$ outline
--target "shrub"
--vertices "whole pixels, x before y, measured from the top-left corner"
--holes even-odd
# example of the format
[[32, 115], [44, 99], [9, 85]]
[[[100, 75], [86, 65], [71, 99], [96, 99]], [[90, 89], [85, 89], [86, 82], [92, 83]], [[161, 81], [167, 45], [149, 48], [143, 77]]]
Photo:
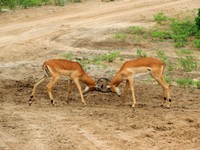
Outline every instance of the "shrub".
[[138, 49], [137, 52], [137, 57], [141, 58], [142, 57], [147, 57], [147, 54], [141, 50]]
[[113, 62], [119, 55], [121, 51], [113, 51], [115, 52], [111, 52], [107, 54], [102, 56], [102, 60], [104, 61], [104, 60], [108, 62]]
[[130, 26], [129, 29], [130, 33], [133, 34], [140, 35], [144, 33], [144, 28], [137, 26]]
[[195, 83], [198, 89], [200, 89], [200, 81], [198, 81]]
[[174, 35], [178, 35], [191, 36], [195, 35], [196, 31], [197, 33], [197, 29], [195, 25], [195, 24], [188, 20], [182, 20], [184, 21], [177, 20], [173, 20], [175, 21], [172, 21], [170, 25], [170, 29], [171, 29]]
[[24, 8], [26, 8], [36, 6], [40, 6], [42, 3], [42, 1], [38, 0], [21, 0], [21, 2], [20, 0], [18, 4], [22, 6]]
[[129, 36], [125, 33], [121, 33], [119, 32], [115, 34], [115, 39], [122, 41], [125, 41], [128, 37]]
[[157, 57], [160, 58], [165, 64], [167, 61], [167, 55], [163, 52], [165, 51], [159, 50], [157, 52]]
[[190, 86], [194, 85], [194, 81], [191, 79], [186, 79], [188, 78], [184, 79], [176, 79], [175, 82], [180, 86], [186, 87], [190, 87]]
[[198, 65], [193, 56], [186, 56], [184, 57], [180, 57], [179, 60], [180, 64], [184, 71], [189, 72], [193, 70], [197, 69], [197, 65]]
[[200, 39], [196, 39], [194, 42], [194, 45], [198, 48], [200, 48]]
[[198, 39], [200, 39], [200, 30], [195, 33], [195, 37]]
[[154, 17], [154, 21], [155, 21], [160, 24], [163, 22], [168, 20], [168, 17], [166, 16], [162, 13], [157, 13], [159, 14], [155, 14]]
[[55, 5], [62, 6], [64, 6], [65, 2], [64, 0], [54, 0]]
[[171, 38], [171, 34], [169, 32], [163, 31], [152, 31], [151, 34], [152, 37], [163, 39], [170, 39]]
[[106, 53], [108, 54], [98, 55], [96, 56], [91, 59], [92, 62], [97, 63], [101, 62], [102, 61], [113, 62], [119, 55], [121, 51], [113, 51], [115, 52]]
[[11, 9], [15, 8], [16, 6], [20, 6], [24, 8], [35, 6], [39, 6], [45, 4], [54, 3], [56, 5], [62, 6], [67, 2], [81, 2], [81, 0], [0, 0], [0, 10], [4, 7], [9, 7]]
[[62, 53], [61, 56], [67, 58], [65, 59], [72, 60], [73, 58], [73, 53], [72, 52], [68, 52], [66, 53]]
[[187, 38], [190, 36], [194, 36], [197, 32], [197, 28], [195, 24], [190, 21], [186, 20], [182, 21], [178, 20], [175, 20], [171, 22], [170, 27], [170, 28], [172, 32], [172, 39], [173, 39], [175, 43], [175, 47], [184, 47], [187, 43]]
[[175, 43], [175, 47], [180, 48], [180, 47], [184, 47], [187, 43], [187, 37], [189, 37], [185, 34], [172, 34], [172, 39], [173, 39]]
[[167, 66], [168, 69], [166, 69], [170, 72], [172, 72], [174, 69], [174, 63], [170, 62], [169, 62]]
[[181, 57], [184, 55], [189, 55], [194, 53], [190, 50], [185, 49], [181, 49], [178, 51], [176, 51], [177, 55]]
[[199, 31], [200, 29], [200, 7], [198, 10], [198, 15], [195, 19], [195, 24], [197, 27]]

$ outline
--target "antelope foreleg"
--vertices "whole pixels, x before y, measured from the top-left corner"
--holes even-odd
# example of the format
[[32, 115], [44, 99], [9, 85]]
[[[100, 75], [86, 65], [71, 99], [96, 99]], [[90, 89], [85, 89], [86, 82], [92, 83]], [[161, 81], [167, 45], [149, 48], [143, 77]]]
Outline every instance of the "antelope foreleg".
[[163, 94], [164, 92], [163, 97], [163, 103], [164, 105], [165, 101], [168, 101], [167, 107], [170, 107], [171, 103], [170, 94], [170, 90], [169, 86], [163, 78], [162, 77], [160, 78], [155, 78], [157, 82], [161, 85], [163, 89]]
[[77, 86], [78, 89], [81, 97], [81, 101], [82, 101], [85, 106], [86, 104], [84, 100], [82, 91], [79, 80], [77, 79], [79, 78], [75, 78], [74, 81]]
[[51, 93], [52, 86], [56, 83], [59, 78], [59, 76], [55, 76], [57, 77], [52, 77], [51, 81], [47, 84], [46, 89], [47, 87], [47, 91], [49, 95], [51, 102], [52, 105], [54, 105], [52, 92]]
[[132, 95], [133, 102], [132, 107], [135, 107], [136, 102], [134, 90], [134, 81], [132, 77], [128, 77], [128, 80], [129, 82]]
[[29, 106], [31, 106], [33, 97], [34, 97], [36, 90], [38, 86], [38, 85], [42, 83], [46, 77], [44, 74], [40, 79], [39, 77], [39, 80], [35, 83], [33, 88], [32, 93], [29, 100]]
[[126, 102], [125, 101], [127, 91], [129, 87], [129, 82], [130, 81], [126, 80], [126, 84], [122, 93], [123, 98], [123, 102], [122, 103]]
[[68, 102], [69, 95], [71, 92], [71, 90], [72, 80], [68, 80], [67, 89], [67, 95], [66, 102]]

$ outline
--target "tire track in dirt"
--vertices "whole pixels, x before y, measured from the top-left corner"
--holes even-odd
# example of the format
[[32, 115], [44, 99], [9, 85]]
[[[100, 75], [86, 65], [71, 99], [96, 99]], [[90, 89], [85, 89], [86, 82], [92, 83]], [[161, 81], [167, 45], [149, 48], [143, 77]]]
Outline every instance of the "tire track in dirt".
[[16, 138], [10, 135], [4, 131], [2, 130], [0, 130], [0, 150], [15, 150], [13, 149], [25, 150], [19, 143], [21, 142]]
[[[76, 145], [76, 149], [80, 149], [80, 150], [84, 149], [91, 150], [108, 150], [110, 149], [107, 145], [105, 141], [100, 139], [95, 135], [93, 133], [91, 130], [88, 130], [80, 126], [82, 125], [79, 124], [88, 124], [89, 122], [90, 121], [86, 119], [86, 117], [81, 116], [76, 118], [75, 120], [66, 120], [66, 117], [61, 114], [59, 115], [55, 114], [57, 115], [51, 115], [52, 120], [56, 120], [55, 124], [53, 125], [57, 128], [54, 129], [64, 138], [68, 137], [69, 138], [72, 140], [70, 142], [75, 144]], [[94, 126], [94, 124], [90, 122], [90, 127], [93, 128]], [[58, 124], [58, 122], [62, 122], [63, 125], [59, 124], [61, 123]], [[96, 130], [98, 129], [95, 126]], [[69, 136], [70, 134], [70, 138]]]
[[[73, 30], [72, 32], [81, 26], [84, 27], [95, 27], [99, 26], [99, 24], [103, 25], [115, 24], [119, 18], [120, 22], [124, 18], [132, 16], [136, 16], [149, 10], [153, 10], [159, 8], [165, 8], [172, 5], [176, 5], [180, 3], [188, 2], [188, 0], [179, 0], [173, 1], [175, 0], [162, 1], [162, 2], [157, 0], [152, 2], [153, 1], [146, 1], [145, 0], [138, 2], [128, 2], [121, 5], [114, 6], [111, 10], [108, 6], [104, 8], [100, 7], [101, 8], [90, 8], [88, 12], [79, 12], [74, 14], [72, 11], [70, 14], [59, 14], [58, 16], [50, 17], [45, 18], [34, 21], [30, 21], [26, 23], [16, 23], [11, 25], [1, 26], [0, 31], [1, 35], [0, 42], [0, 47], [9, 44], [18, 43], [22, 43], [25, 41], [29, 40], [54, 33], [60, 30], [63, 24], [68, 27], [64, 30]], [[15, 30], [18, 30], [16, 34]], [[9, 34], [6, 33], [9, 32]]]

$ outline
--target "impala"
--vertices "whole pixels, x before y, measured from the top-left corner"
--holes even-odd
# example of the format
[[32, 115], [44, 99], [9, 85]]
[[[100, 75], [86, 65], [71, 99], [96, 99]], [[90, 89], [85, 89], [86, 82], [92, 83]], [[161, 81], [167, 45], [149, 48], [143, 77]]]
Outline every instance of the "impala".
[[[84, 102], [83, 94], [87, 93], [87, 92], [96, 90], [97, 91], [101, 91], [96, 84], [96, 82], [86, 73], [78, 62], [68, 61], [70, 60], [57, 59], [53, 59], [44, 62], [42, 67], [44, 74], [34, 85], [33, 89], [32, 94], [29, 101], [29, 105], [31, 105], [33, 97], [34, 97], [36, 90], [39, 84], [41, 83], [47, 78], [51, 77], [51, 78], [50, 82], [46, 86], [52, 105], [54, 105], [52, 92], [51, 91], [52, 87], [58, 80], [61, 76], [64, 76], [68, 78], [68, 83], [67, 100], [69, 95], [69, 94], [71, 91], [71, 87], [72, 81], [74, 81], [79, 91], [81, 98], [82, 103], [86, 105], [85, 100]], [[80, 81], [86, 85], [87, 85], [84, 91], [82, 92]]]
[[124, 63], [120, 69], [113, 78], [110, 83], [108, 87], [107, 85], [107, 92], [114, 92], [121, 96], [121, 93], [118, 87], [118, 86], [121, 82], [126, 81], [126, 83], [123, 93], [124, 97], [128, 89], [129, 85], [131, 90], [133, 102], [132, 107], [135, 107], [136, 102], [134, 90], [134, 77], [140, 76], [143, 75], [151, 74], [152, 77], [162, 86], [163, 90], [163, 103], [165, 103], [166, 99], [168, 102], [167, 107], [170, 107], [171, 102], [170, 95], [170, 90], [169, 86], [163, 78], [163, 72], [165, 65], [163, 62], [158, 59], [154, 58], [146, 57], [148, 58], [141, 58], [133, 60], [127, 61]]

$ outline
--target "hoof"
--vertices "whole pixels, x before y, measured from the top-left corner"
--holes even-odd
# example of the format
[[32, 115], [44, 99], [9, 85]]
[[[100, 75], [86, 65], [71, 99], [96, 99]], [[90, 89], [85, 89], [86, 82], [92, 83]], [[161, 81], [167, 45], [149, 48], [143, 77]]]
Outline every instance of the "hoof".
[[86, 107], [86, 103], [85, 102], [81, 102], [85, 105]]
[[130, 107], [135, 108], [135, 104], [134, 104]]

